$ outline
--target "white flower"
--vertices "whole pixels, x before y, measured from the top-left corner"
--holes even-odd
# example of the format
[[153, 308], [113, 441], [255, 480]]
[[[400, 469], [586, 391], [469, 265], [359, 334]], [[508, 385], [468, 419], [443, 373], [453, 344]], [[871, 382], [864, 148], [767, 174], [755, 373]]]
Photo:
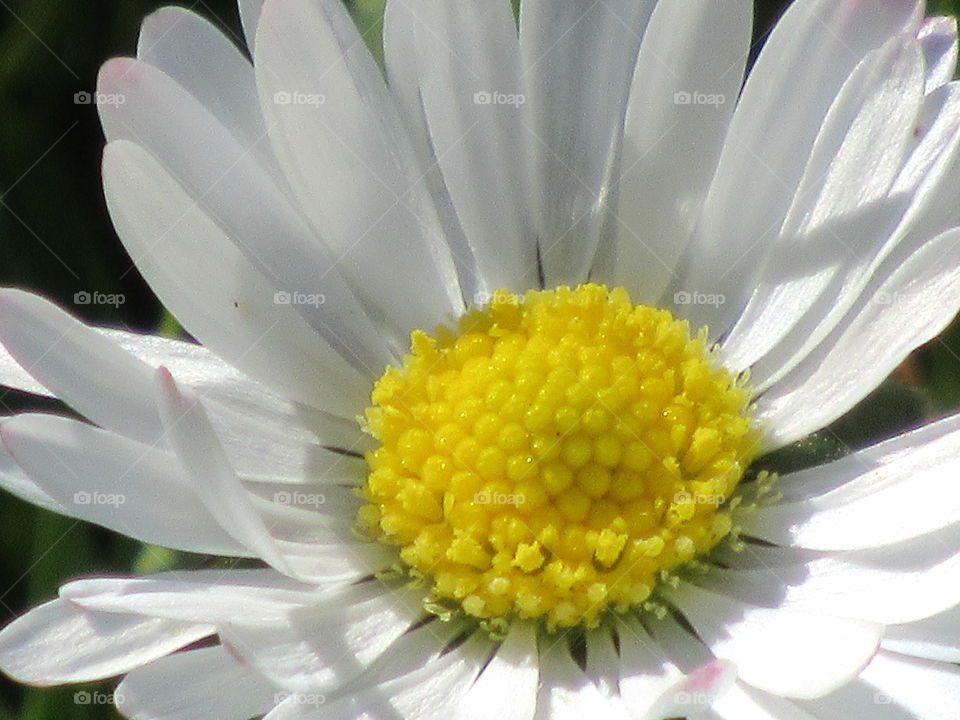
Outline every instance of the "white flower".
[[[97, 91], [118, 101], [98, 106], [109, 141], [103, 164], [107, 202], [126, 248], [157, 294], [201, 345], [86, 327], [34, 294], [0, 291], [0, 380], [9, 387], [58, 397], [93, 424], [40, 413], [6, 418], [1, 425], [0, 483], [21, 498], [151, 543], [193, 552], [263, 560], [269, 568], [78, 580], [0, 633], [0, 667], [21, 682], [48, 686], [125, 675], [114, 697], [122, 713], [135, 718], [565, 718], [570, 717], [953, 718], [960, 693], [960, 488], [960, 418], [954, 417], [771, 483], [762, 456], [825, 427], [863, 399], [916, 347], [940, 333], [960, 307], [960, 238], [956, 206], [960, 112], [954, 21], [924, 18], [920, 0], [798, 0], [778, 23], [740, 91], [750, 47], [752, 4], [746, 0], [523, 0], [518, 37], [508, 0], [389, 0], [385, 24], [386, 84], [339, 0], [240, 0], [253, 64], [207, 22], [185, 9], [163, 9], [145, 21], [137, 58], [106, 64]], [[710, 330], [711, 354], [666, 312], [631, 306], [587, 279]], [[468, 306], [485, 306], [453, 334], [426, 335], [464, 315]]]

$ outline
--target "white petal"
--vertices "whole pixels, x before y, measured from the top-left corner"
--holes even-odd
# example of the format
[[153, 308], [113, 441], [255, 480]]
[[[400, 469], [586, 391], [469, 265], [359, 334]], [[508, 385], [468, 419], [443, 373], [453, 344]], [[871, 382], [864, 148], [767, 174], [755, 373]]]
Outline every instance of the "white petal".
[[[928, 243], [901, 264], [879, 271], [849, 315], [822, 345], [758, 400], [758, 421], [768, 429], [765, 440], [769, 449], [781, 447], [825, 426], [845, 413], [877, 386], [914, 349], [938, 334], [949, 324], [960, 306], [960, 231], [949, 231]], [[868, 356], [863, 355], [863, 347], [872, 349]]]
[[[62, 514], [67, 514], [62, 505], [30, 479], [27, 476], [7, 450], [5, 446], [0, 441], [0, 486], [15, 496], [31, 504]], [[0, 416], [0, 425], [9, 420], [9, 417]]]
[[751, 38], [752, 4], [746, 0], [718, 3], [707, 0], [692, 0], [682, 3], [658, 3], [642, 42], [627, 105], [619, 183], [617, 258], [613, 284], [625, 287], [637, 303], [655, 304], [670, 281], [682, 251], [693, 230], [713, 174], [741, 86]]
[[239, 10], [245, 37], [250, 53], [254, 54], [256, 33], [263, 5], [265, 0], [239, 0]]
[[722, 295], [727, 301], [719, 307], [693, 303], [682, 308], [694, 326], [709, 325], [717, 336], [727, 330], [745, 302], [765, 247], [775, 238], [791, 204], [818, 131], [839, 90], [855, 66], [868, 53], [901, 32], [916, 31], [922, 16], [922, 3], [915, 0], [801, 0], [792, 4], [774, 29], [750, 74], [734, 116], [715, 178], [706, 200], [698, 232], [689, 250], [683, 287], [700, 293]]
[[406, 346], [406, 334], [416, 328], [429, 328], [464, 309], [453, 263], [443, 239], [435, 209], [423, 186], [412, 147], [396, 107], [373, 60], [342, 3], [335, 0], [267, 0], [258, 29], [255, 63], [260, 98], [275, 150], [304, 211], [338, 256], [338, 269], [363, 295], [373, 316], [393, 330], [399, 342]]
[[536, 628], [533, 623], [514, 622], [506, 639], [459, 702], [453, 716], [457, 720], [486, 720], [491, 717], [500, 720], [530, 720], [534, 716], [539, 675]]
[[654, 712], [649, 715], [650, 719], [672, 716], [684, 715], [689, 718], [700, 718], [704, 712], [716, 704], [717, 700], [726, 694], [737, 679], [737, 668], [734, 663], [724, 660], [716, 660], [695, 671], [663, 693], [659, 701], [654, 707]]
[[887, 545], [947, 527], [960, 517], [960, 491], [954, 479], [960, 468], [960, 418], [955, 416], [825, 465], [819, 466], [782, 478], [780, 484], [793, 490], [787, 501], [761, 508], [742, 519], [745, 534], [778, 544], [820, 550], [851, 550]]
[[590, 268], [603, 223], [608, 219], [606, 208], [630, 82], [640, 44], [655, 3], [648, 0], [610, 0], [598, 3], [558, 3], [554, 0], [525, 0], [520, 7], [520, 38], [528, 116], [526, 120], [534, 154], [527, 201], [538, 229], [539, 247], [547, 286], [583, 283]]
[[61, 600], [55, 600], [37, 607], [8, 625], [0, 633], [0, 668], [19, 682], [42, 686], [93, 681], [122, 674], [186, 646], [211, 634], [214, 630], [208, 626], [85, 611]]
[[0, 446], [0, 465], [10, 465], [0, 469], [0, 487], [25, 502], [56, 513], [64, 515], [70, 515], [64, 506], [47, 493], [29, 478], [10, 456], [4, 447]]
[[[919, 137], [921, 142], [911, 159], [916, 157], [920, 162], [910, 162], [905, 166], [903, 174], [906, 182], [914, 184], [916, 197], [901, 229], [907, 236], [910, 248], [916, 247], [927, 241], [960, 224], [960, 214], [957, 209], [955, 189], [960, 181], [960, 167], [957, 137], [960, 133], [957, 127], [957, 96], [960, 91], [960, 83], [952, 82], [930, 93], [926, 104], [937, 113], [932, 121], [929, 116], [924, 118]], [[936, 155], [936, 163], [930, 163], [931, 155]], [[943, 141], [944, 136], [949, 138], [949, 142]]]
[[416, 151], [424, 168], [429, 168], [442, 178], [439, 168], [430, 168], [437, 161], [431, 147], [421, 96], [415, 27], [419, 21], [414, 4], [406, 0], [388, 0], [385, 4], [383, 23], [383, 50], [389, 88], [396, 99], [401, 113], [406, 121]]
[[[787, 238], [795, 232], [801, 233], [884, 197], [890, 189], [909, 147], [908, 140], [914, 136], [923, 98], [923, 63], [919, 43], [910, 37], [896, 37], [863, 59], [847, 80], [829, 111], [818, 135], [782, 232]], [[857, 172], [861, 173], [859, 183], [852, 187]]]
[[915, 621], [946, 610], [960, 601], [960, 526], [955, 525], [935, 533], [886, 547], [834, 554], [822, 557], [798, 553], [806, 561], [782, 566], [775, 564], [751, 569], [719, 570], [696, 581], [701, 584], [746, 602], [771, 607], [857, 618], [885, 625]]
[[361, 478], [366, 470], [362, 460], [323, 449], [330, 446], [358, 454], [368, 448], [355, 422], [337, 419], [285, 400], [228, 365], [201, 346], [154, 337], [86, 327], [55, 306], [38, 297], [14, 290], [0, 290], [0, 338], [9, 345], [16, 358], [65, 402], [100, 426], [145, 443], [163, 445], [162, 426], [152, 395], [152, 369], [166, 363], [197, 392], [210, 401], [214, 423], [239, 471], [248, 476], [281, 478], [289, 482], [306, 482], [320, 477]]
[[618, 618], [616, 626], [620, 641], [620, 691], [628, 705], [633, 709], [635, 717], [642, 720], [654, 720], [660, 716], [669, 716], [666, 712], [658, 713], [658, 702], [665, 692], [672, 690], [685, 679], [685, 675], [667, 659], [664, 653], [635, 617]]
[[244, 147], [248, 148], [264, 167], [280, 178], [279, 168], [273, 155], [257, 99], [255, 79], [252, 64], [228, 38], [207, 20], [192, 11], [177, 7], [164, 7], [148, 16], [142, 23], [136, 57], [164, 72], [202, 103]]
[[245, 557], [250, 553], [220, 528], [199, 501], [199, 497], [184, 475], [177, 470], [173, 456], [81, 422], [50, 415], [19, 415], [0, 424], [0, 436], [8, 451], [31, 479], [58, 503], [68, 515], [98, 524], [144, 542], [192, 552]]
[[809, 551], [782, 547], [766, 543], [754, 542], [749, 536], [745, 536], [744, 547], [731, 548], [728, 544], [722, 544], [715, 549], [719, 567], [728, 567], [734, 570], [785, 567], [799, 565], [813, 558], [822, 555]]
[[453, 205], [431, 140], [420, 92], [419, 65], [417, 58], [414, 9], [408, 0], [390, 0], [385, 7], [383, 21], [383, 49], [389, 88], [396, 101], [423, 174], [421, 181], [435, 199], [440, 220], [457, 269], [463, 297], [468, 300], [476, 299], [482, 290], [482, 280], [476, 265], [476, 261]]
[[753, 607], [686, 584], [680, 590], [668, 592], [668, 596], [686, 616], [699, 635], [717, 657], [736, 663], [740, 679], [763, 690], [779, 695], [800, 698], [818, 697], [830, 692], [858, 675], [877, 649], [882, 632], [882, 626], [860, 621], [838, 618], [827, 615]]
[[300, 483], [286, 484], [273, 481], [259, 482], [243, 478], [243, 484], [252, 497], [255, 508], [280, 535], [287, 535], [292, 539], [303, 539], [316, 532], [317, 526], [355, 528], [356, 514], [364, 502], [357, 494], [356, 487], [327, 483], [311, 486]]
[[23, 369], [19, 363], [12, 357], [7, 349], [0, 342], [0, 386], [5, 386], [23, 392], [44, 396], [52, 396], [49, 390], [39, 383]]
[[[810, 701], [799, 702], [794, 705], [802, 707], [804, 712], [803, 718], [831, 718], [868, 717], [872, 720], [918, 720], [918, 717], [898, 705], [894, 705], [890, 699], [861, 677], [823, 698]], [[768, 704], [773, 705], [773, 700], [767, 695]]]
[[736, 680], [736, 669], [733, 663], [723, 660], [713, 660], [687, 675], [677, 668], [666, 656], [665, 652], [647, 632], [637, 618], [629, 617], [616, 624], [619, 637], [619, 691], [630, 708], [634, 720], [658, 720], [665, 717], [684, 716], [701, 712], [710, 706]]
[[655, 622], [651, 622], [645, 626], [663, 654], [665, 659], [684, 672], [693, 673], [700, 668], [707, 666], [716, 659], [708, 648], [699, 637], [690, 630], [688, 622], [682, 625], [674, 614], [668, 614], [662, 617], [657, 617]]
[[[726, 720], [826, 720], [820, 716], [816, 716], [802, 709], [796, 704], [787, 699], [759, 691], [738, 683], [721, 697], [715, 705], [715, 712]], [[838, 716], [829, 715], [825, 717], [833, 718]]]
[[[250, 378], [200, 345], [148, 335], [141, 335], [113, 330], [98, 330], [154, 370], [165, 365], [177, 379], [203, 399], [215, 428], [234, 466], [245, 480], [255, 478], [260, 482], [307, 483], [329, 478], [344, 482], [356, 483], [365, 476], [367, 469], [364, 460], [342, 452], [359, 455], [370, 449], [371, 440], [362, 433], [355, 420], [339, 418], [289, 400]], [[149, 389], [139, 394], [152, 397], [152, 372]]]
[[124, 140], [109, 144], [104, 154], [104, 182], [112, 216], [130, 254], [163, 302], [205, 346], [292, 399], [350, 417], [365, 403], [365, 380], [313, 332], [290, 305], [275, 302], [276, 291], [262, 274], [250, 266], [228, 237], [208, 218], [201, 207], [142, 149]]
[[[447, 623], [441, 623], [442, 627], [409, 631], [419, 619], [420, 599], [403, 590], [398, 591], [385, 587], [376, 579], [335, 591], [336, 596], [323, 603], [288, 612], [281, 622], [251, 622], [241, 618], [220, 628], [221, 638], [248, 662], [283, 688], [296, 692], [329, 692], [356, 678], [385, 655], [399, 664], [410, 663], [410, 653], [396, 652], [404, 647], [394, 644], [404, 636], [407, 643], [426, 637], [440, 648], [448, 638], [437, 639], [436, 634], [447, 633]], [[402, 669], [392, 675], [402, 674]]]
[[362, 502], [355, 495], [354, 489], [337, 486], [320, 486], [317, 492], [306, 492], [314, 489], [297, 485], [288, 486], [271, 483], [266, 486], [248, 481], [243, 483], [247, 498], [254, 510], [268, 528], [282, 554], [288, 556], [299, 578], [314, 582], [334, 581], [333, 577], [311, 575], [311, 567], [330, 569], [340, 567], [354, 577], [363, 570], [355, 566], [362, 557], [380, 557], [380, 563], [366, 572], [373, 572], [396, 559], [396, 551], [377, 543], [356, 537], [355, 516]]
[[[945, 214], [937, 205], [960, 147], [957, 119], [960, 108], [960, 85], [952, 83], [936, 90], [925, 99], [922, 111], [910, 133], [909, 153], [887, 197], [867, 204], [853, 212], [824, 222], [820, 227], [803, 235], [801, 246], [768, 263], [768, 283], [775, 288], [772, 299], [761, 284], [750, 304], [761, 312], [758, 323], [746, 316], [740, 320], [754, 340], [729, 337], [729, 345], [740, 344], [740, 358], [728, 357], [728, 366], [737, 369], [753, 364], [751, 375], [755, 389], [762, 391], [786, 375], [823, 340], [852, 307], [870, 279], [885, 262], [889, 267], [898, 265], [929, 240], [952, 226], [952, 209]], [[837, 239], [844, 241], [844, 251], [836, 253]]]
[[[460, 647], [435, 659], [410, 675], [401, 677], [387, 685], [387, 701], [403, 717], [415, 717], [424, 720], [447, 720], [469, 700], [470, 692], [485, 661], [493, 650], [493, 643], [481, 633], [476, 633]], [[383, 707], [386, 703], [375, 699], [376, 692], [369, 692], [359, 696], [364, 699], [357, 705], [374, 715], [377, 707]], [[496, 691], [503, 692], [505, 688], [501, 685]], [[532, 713], [525, 718], [532, 718]]]
[[100, 333], [84, 325], [42, 298], [18, 290], [0, 289], [0, 338], [20, 365], [57, 396], [76, 410], [101, 426], [123, 432], [133, 438], [153, 442], [159, 435], [159, 419], [154, 405], [143, 391], [150, 387], [150, 369], [123, 351]]
[[918, 37], [923, 47], [927, 66], [927, 81], [926, 92], [931, 92], [936, 88], [949, 82], [954, 78], [957, 67], [958, 42], [957, 33], [957, 20], [952, 17], [932, 17], [926, 19], [919, 30]]
[[336, 709], [337, 714], [331, 715], [331, 708], [325, 694], [314, 692], [291, 693], [283, 692], [276, 696], [280, 702], [263, 720], [324, 720], [332, 717], [338, 720], [348, 720], [348, 718], [357, 718], [357, 720], [368, 720], [368, 716], [359, 716], [353, 707], [343, 707], [341, 703]]
[[541, 678], [535, 720], [580, 720], [585, 717], [598, 717], [626, 720], [630, 717], [625, 701], [618, 697], [612, 697], [602, 692], [576, 664], [570, 656], [566, 638], [561, 634], [542, 641], [540, 654]]
[[[198, 100], [164, 73], [141, 61], [119, 58], [106, 63], [99, 74], [98, 89], [102, 94], [125, 98], [123, 103], [98, 105], [108, 141], [127, 140], [145, 149], [189, 196], [192, 205], [200, 206], [206, 219], [223, 233], [252, 267], [267, 279], [274, 290], [260, 300], [262, 304], [279, 302], [277, 292], [288, 294], [288, 306], [348, 360], [375, 377], [381, 366], [392, 358], [379, 328], [370, 321], [353, 290], [337, 270], [338, 259], [324, 242], [313, 233], [271, 173], [259, 162], [255, 153]], [[181, 211], [165, 229], [171, 234], [175, 225], [186, 222]], [[161, 234], [152, 244], [174, 242]]]
[[203, 503], [225, 531], [279, 571], [306, 583], [353, 579], [377, 572], [395, 560], [395, 553], [382, 544], [353, 538], [350, 523], [330, 520], [315, 512], [316, 525], [308, 531], [288, 524], [286, 515], [298, 514], [296, 508], [284, 508], [282, 504], [266, 503], [249, 494], [232, 467], [204, 408], [192, 391], [179, 389], [166, 367], [157, 371], [158, 400], [168, 439], [186, 473], [192, 480]]
[[[389, 649], [372, 659], [362, 673], [337, 688], [336, 695], [345, 697], [358, 694], [366, 688], [372, 688], [418, 672], [449, 652], [456, 642], [464, 640], [475, 629], [455, 620], [451, 622], [437, 621], [427, 617], [428, 622], [421, 622], [411, 626], [392, 643]], [[481, 634], [475, 634], [470, 639], [484, 639]], [[493, 646], [489, 646], [485, 657], [489, 657]]]
[[[759, 279], [759, 288], [724, 344], [725, 364], [736, 371], [752, 366], [796, 325], [836, 273], [847, 271], [848, 257], [865, 258], [852, 266], [862, 273], [894, 228], [899, 215], [879, 213], [880, 229], [863, 211], [891, 202], [886, 197], [898, 174], [914, 134], [923, 96], [923, 65], [919, 45], [914, 39], [897, 37], [864, 58], [845, 83], [827, 115], [814, 146], [789, 212]], [[779, 368], [775, 362], [761, 362], [751, 376], [758, 384]], [[827, 334], [831, 326], [815, 330]], [[846, 220], [850, 227], [838, 233]], [[902, 211], [906, 203], [895, 203]]]
[[[873, 484], [868, 480], [874, 471], [881, 472], [882, 467], [889, 465], [893, 468], [906, 467], [915, 453], [921, 456], [930, 452], [929, 458], [944, 460], [937, 450], [952, 442], [951, 438], [960, 428], [960, 413], [928, 423], [916, 429], [856, 451], [837, 460], [784, 475], [777, 484], [776, 490], [781, 504], [792, 504], [818, 496], [828, 497], [840, 503], [855, 501], [883, 488], [885, 483]], [[862, 476], [866, 477], [863, 482], [853, 482]], [[898, 475], [890, 474], [889, 479], [895, 479]]]
[[227, 573], [216, 571], [173, 572], [138, 578], [96, 578], [77, 580], [60, 587], [60, 597], [70, 603], [92, 611], [132, 614], [207, 624], [220, 625], [238, 620], [270, 622], [280, 620], [292, 608], [322, 601], [321, 589], [295, 583], [272, 570], [232, 570]]
[[953, 720], [957, 713], [957, 700], [960, 695], [960, 671], [956, 666], [908, 658], [881, 650], [862, 674], [862, 681], [809, 705], [821, 717], [869, 717], [881, 720]]
[[485, 288], [490, 291], [505, 287], [519, 293], [537, 284], [537, 265], [532, 220], [526, 213], [525, 198], [528, 136], [523, 125], [524, 88], [520, 75], [520, 49], [512, 9], [506, 1], [480, 2], [473, 0], [424, 0], [414, 3], [413, 20], [419, 72], [419, 94], [429, 127], [431, 142], [456, 211], [476, 259]]
[[127, 675], [114, 692], [117, 709], [126, 716], [140, 720], [243, 720], [266, 713], [276, 705], [277, 691], [263, 679], [238, 662], [221, 646], [180, 653], [156, 661]]
[[185, 471], [191, 478], [203, 503], [223, 529], [240, 543], [252, 550], [278, 570], [289, 576], [294, 574], [262, 520], [258, 517], [249, 497], [225, 456], [206, 413], [195, 396], [181, 391], [168, 371], [162, 368], [157, 371], [158, 403], [167, 432], [167, 436]]
[[304, 714], [297, 708], [282, 707], [267, 717], [271, 720], [285, 720], [289, 718], [327, 718], [331, 717], [358, 718], [400, 717], [421, 720], [448, 720], [466, 701], [466, 696], [484, 661], [489, 655], [492, 643], [478, 632], [457, 649], [433, 658], [422, 667], [361, 692], [348, 694]]
[[918, 621], [887, 627], [881, 645], [884, 649], [905, 655], [943, 662], [960, 663], [960, 604], [936, 615]]
[[619, 688], [620, 664], [619, 654], [612, 629], [605, 627], [600, 627], [594, 632], [586, 633], [586, 661], [584, 671], [588, 677], [603, 695], [608, 698], [615, 698], [620, 695]]
[[[425, 179], [435, 195], [446, 193], [443, 177], [431, 139], [421, 95], [420, 69], [418, 60], [416, 27], [419, 22], [416, 4], [405, 0], [389, 0], [385, 5], [383, 21], [383, 50], [389, 89], [396, 100], [399, 111], [404, 121], [420, 165], [424, 169]], [[455, 224], [459, 226], [459, 219]]]
[[853, 303], [879, 261], [874, 247], [862, 250], [866, 257], [851, 254], [846, 248], [837, 248], [837, 238], [850, 238], [857, 244], [890, 238], [908, 210], [910, 196], [899, 194], [863, 206], [846, 215], [833, 218], [807, 232], [793, 244], [776, 246], [771, 253], [778, 261], [768, 263], [737, 323], [723, 342], [722, 356], [724, 366], [737, 373], [751, 367], [752, 386], [760, 393], [808, 354], [837, 324]]
[[266, 713], [276, 705], [278, 698], [276, 689], [240, 663], [221, 646], [180, 653], [158, 660], [127, 675], [114, 692], [117, 709], [126, 716], [140, 720], [243, 720]]
[[926, 96], [921, 113], [917, 120], [910, 149], [910, 153], [892, 189], [891, 193], [913, 192], [917, 197], [904, 222], [913, 221], [912, 214], [919, 214], [919, 209], [925, 207], [923, 192], [936, 186], [943, 178], [956, 154], [958, 127], [957, 121], [960, 87], [959, 83], [948, 83], [937, 88]]

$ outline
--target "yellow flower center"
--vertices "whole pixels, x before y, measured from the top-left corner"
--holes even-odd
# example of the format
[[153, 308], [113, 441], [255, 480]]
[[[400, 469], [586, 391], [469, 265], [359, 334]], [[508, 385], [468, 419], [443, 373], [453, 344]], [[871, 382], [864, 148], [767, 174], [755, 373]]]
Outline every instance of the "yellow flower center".
[[367, 534], [397, 548], [406, 571], [430, 585], [428, 602], [456, 606], [478, 619], [541, 618], [551, 627], [597, 624], [603, 610], [625, 611], [647, 600], [661, 574], [711, 549], [730, 532], [732, 521], [724, 505], [756, 452], [757, 435], [749, 416], [750, 395], [708, 353], [704, 332], [692, 339], [688, 326], [666, 310], [633, 305], [626, 291], [590, 284], [513, 296], [501, 290], [487, 307], [462, 317], [457, 332], [441, 327], [435, 336], [416, 330], [402, 368], [389, 368], [374, 388], [365, 427], [381, 444], [367, 458], [370, 468], [358, 521]]

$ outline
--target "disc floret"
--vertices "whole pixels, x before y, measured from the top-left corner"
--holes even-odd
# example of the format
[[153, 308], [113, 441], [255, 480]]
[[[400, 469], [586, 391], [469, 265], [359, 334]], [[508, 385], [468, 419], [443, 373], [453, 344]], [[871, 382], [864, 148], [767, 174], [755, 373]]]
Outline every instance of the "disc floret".
[[757, 435], [750, 420], [748, 391], [710, 355], [704, 332], [692, 338], [688, 325], [666, 310], [633, 305], [626, 290], [588, 284], [516, 295], [498, 291], [489, 304], [462, 317], [455, 331], [444, 327], [432, 336], [416, 330], [402, 368], [389, 368], [375, 386], [364, 425], [381, 445], [367, 456], [370, 470], [358, 519], [365, 532], [398, 549], [403, 566], [430, 585], [428, 602], [454, 604], [477, 619], [538, 618], [555, 627], [595, 626], [604, 610], [625, 611], [647, 601], [660, 575], [710, 550], [729, 533], [733, 523], [725, 504], [755, 454]]

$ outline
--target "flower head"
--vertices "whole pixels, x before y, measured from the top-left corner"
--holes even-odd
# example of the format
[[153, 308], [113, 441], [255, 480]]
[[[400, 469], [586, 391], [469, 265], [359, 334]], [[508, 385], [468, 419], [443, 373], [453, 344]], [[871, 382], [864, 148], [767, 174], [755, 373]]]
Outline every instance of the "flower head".
[[960, 428], [956, 416], [833, 461], [777, 476], [770, 454], [825, 427], [864, 399], [914, 348], [940, 333], [960, 308], [960, 233], [954, 204], [960, 124], [956, 24], [945, 18], [925, 20], [918, 0], [797, 0], [774, 29], [745, 80], [753, 4], [745, 0], [522, 1], [518, 28], [508, 0], [389, 0], [384, 25], [385, 78], [338, 0], [240, 1], [252, 61], [197, 14], [169, 7], [145, 20], [136, 58], [107, 62], [97, 90], [125, 101], [102, 105], [105, 192], [114, 223], [137, 267], [198, 344], [87, 327], [33, 294], [0, 290], [0, 380], [10, 387], [56, 396], [90, 421], [26, 413], [0, 422], [0, 485], [38, 504], [173, 549], [261, 561], [251, 569], [80, 580], [0, 632], [0, 667], [23, 682], [45, 685], [123, 676], [115, 701], [128, 717], [558, 718], [586, 713], [654, 719], [709, 712], [724, 718], [866, 716], [885, 703], [905, 717], [936, 717], [960, 692], [956, 645], [960, 530], [954, 475]]

